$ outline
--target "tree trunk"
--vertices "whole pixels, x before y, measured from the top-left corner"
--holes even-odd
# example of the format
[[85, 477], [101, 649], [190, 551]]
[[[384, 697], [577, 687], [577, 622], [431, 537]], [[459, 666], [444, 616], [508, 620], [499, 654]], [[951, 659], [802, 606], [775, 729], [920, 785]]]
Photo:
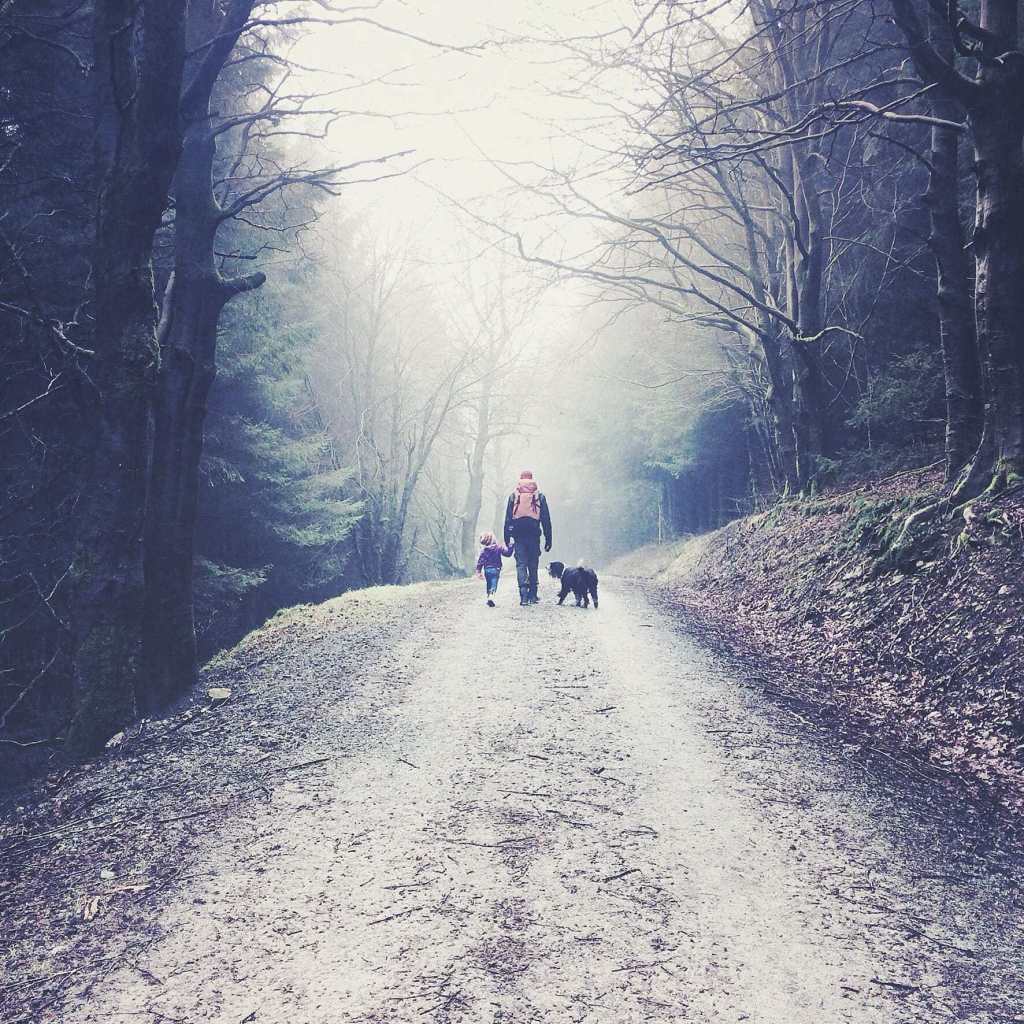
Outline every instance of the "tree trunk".
[[[931, 130], [929, 183], [924, 199], [929, 215], [929, 244], [937, 269], [937, 300], [946, 412], [945, 437], [945, 480], [952, 482], [976, 451], [981, 434], [983, 411], [981, 392], [981, 370], [974, 327], [969, 262], [965, 249], [959, 211], [959, 134], [955, 129], [933, 126]], [[951, 64], [954, 56], [953, 42], [947, 25], [937, 13], [931, 12], [933, 43], [942, 58]], [[931, 103], [933, 113], [944, 120], [955, 122], [963, 115], [959, 106], [941, 91], [935, 91]]]
[[217, 69], [206, 69], [209, 77], [202, 90], [190, 91], [182, 108], [186, 129], [179, 172], [175, 184], [175, 273], [167, 294], [162, 337], [162, 367], [158, 378], [145, 543], [144, 660], [148, 684], [140, 704], [148, 713], [162, 710], [193, 685], [198, 670], [193, 603], [193, 561], [204, 423], [210, 389], [216, 376], [216, 348], [219, 319], [224, 306], [234, 295], [260, 286], [266, 278], [260, 273], [233, 280], [224, 280], [216, 268], [214, 244], [222, 213], [213, 196], [213, 167], [217, 151], [208, 105]]
[[975, 335], [988, 389], [981, 439], [976, 452], [952, 490], [950, 501], [963, 501], [977, 494], [987, 479], [994, 488], [1024, 476], [1024, 342], [1020, 328], [1024, 320], [1024, 148], [1024, 107], [1019, 100], [1024, 87], [1024, 59], [1020, 54], [1018, 0], [981, 0], [978, 25], [963, 17], [954, 30], [973, 41], [979, 72], [970, 80], [948, 62], [948, 51], [930, 44], [915, 5], [908, 0], [891, 0], [894, 17], [923, 76], [965, 110], [974, 148], [976, 184], [976, 207], [973, 246], [975, 262]]
[[93, 270], [96, 361], [89, 374], [96, 391], [87, 392], [86, 417], [94, 445], [79, 516], [81, 528], [76, 551], [71, 605], [74, 634], [74, 711], [66, 748], [75, 757], [99, 751], [107, 739], [132, 718], [135, 708], [135, 663], [140, 638], [142, 585], [142, 541], [149, 391], [158, 361], [156, 338], [157, 317], [151, 261], [152, 247], [180, 150], [178, 108], [184, 60], [185, 0], [138, 5], [130, 0], [97, 0], [94, 10], [96, 109], [96, 156], [100, 180]]
[[801, 489], [813, 481], [819, 470], [819, 456], [829, 457], [833, 449], [831, 433], [828, 427], [826, 386], [819, 349], [816, 344], [809, 344], [797, 341], [793, 343], [794, 395], [793, 403], [798, 443], [798, 473]]
[[765, 401], [771, 417], [771, 430], [778, 455], [785, 491], [793, 493], [800, 490], [801, 482], [797, 428], [794, 414], [793, 391], [793, 377], [788, 356], [784, 354], [778, 339], [762, 340], [761, 349], [764, 354], [769, 386]]
[[490, 437], [491, 374], [485, 373], [477, 409], [477, 420], [473, 449], [467, 458], [468, 481], [461, 526], [461, 556], [467, 572], [472, 571], [476, 561], [477, 543], [477, 531], [483, 500], [484, 465]]
[[[818, 195], [818, 154], [796, 146], [792, 153], [792, 185], [797, 217], [791, 229], [786, 252], [792, 262], [789, 312], [798, 329], [800, 338], [818, 338], [824, 326], [824, 262], [828, 244], [824, 237], [822, 212]], [[826, 382], [821, 361], [820, 342], [793, 339], [794, 405], [798, 443], [799, 476], [802, 488], [812, 481], [818, 470], [818, 457], [835, 454], [827, 413]]]
[[193, 684], [196, 671], [196, 644], [192, 596], [195, 522], [198, 508], [199, 472], [207, 397], [216, 373], [215, 358], [217, 323], [224, 300], [220, 282], [198, 276], [176, 278], [170, 292], [171, 309], [158, 385], [145, 541], [144, 659], [148, 683], [141, 709], [153, 713], [165, 707]]
[[979, 349], [988, 361], [989, 399], [986, 412], [991, 438], [993, 483], [999, 485], [1024, 476], [1024, 298], [1024, 160], [1021, 153], [1024, 140], [1024, 113], [1019, 94], [999, 87], [968, 115], [974, 139], [977, 182], [976, 226], [973, 241], [976, 272], [976, 322]]

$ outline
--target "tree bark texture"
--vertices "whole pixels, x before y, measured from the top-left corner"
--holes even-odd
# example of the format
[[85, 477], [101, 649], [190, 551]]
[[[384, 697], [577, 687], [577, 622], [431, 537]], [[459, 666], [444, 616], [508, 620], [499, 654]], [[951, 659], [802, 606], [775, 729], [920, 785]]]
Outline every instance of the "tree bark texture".
[[977, 347], [984, 364], [987, 389], [983, 429], [979, 448], [953, 488], [953, 501], [970, 499], [988, 480], [995, 488], [1024, 476], [1024, 292], [1024, 108], [1024, 55], [1020, 50], [1019, 14], [1017, 0], [981, 0], [978, 25], [957, 22], [955, 45], [968, 48], [978, 67], [976, 77], [965, 76], [928, 39], [916, 6], [908, 0], [891, 0], [895, 20], [907, 39], [908, 47], [921, 75], [965, 111], [974, 153], [976, 185], [975, 227], [972, 243], [975, 268], [974, 311]]
[[139, 700], [143, 711], [154, 712], [166, 707], [193, 685], [198, 670], [193, 601], [194, 539], [199, 496], [203, 433], [209, 394], [216, 375], [216, 351], [219, 320], [225, 304], [236, 294], [261, 286], [266, 277], [260, 273], [232, 280], [222, 277], [215, 262], [215, 239], [224, 215], [214, 196], [213, 170], [217, 149], [210, 103], [217, 77], [253, 7], [250, 0], [235, 1], [222, 23], [209, 25], [208, 32], [214, 39], [181, 100], [185, 137], [175, 188], [174, 273], [166, 295], [161, 345], [161, 368], [157, 383], [145, 540], [144, 661], [147, 685]]
[[490, 442], [490, 424], [492, 376], [485, 370], [481, 384], [482, 390], [477, 405], [476, 426], [472, 450], [467, 456], [467, 487], [461, 523], [461, 554], [466, 571], [472, 571], [476, 561], [478, 544], [477, 532], [483, 501], [483, 487], [485, 471], [485, 461]]
[[75, 557], [72, 614], [74, 634], [74, 711], [66, 747], [74, 757], [98, 752], [108, 738], [130, 720], [135, 709], [142, 598], [142, 536], [150, 390], [158, 360], [151, 252], [180, 150], [178, 107], [184, 60], [185, 0], [97, 0], [94, 10], [96, 155], [99, 189], [93, 271], [94, 363], [89, 375], [95, 390], [84, 391], [86, 428], [94, 439], [80, 513], [81, 528]]
[[[976, 452], [981, 435], [983, 406], [981, 390], [981, 367], [978, 355], [972, 304], [970, 262], [965, 249], [958, 202], [959, 174], [959, 133], [954, 129], [935, 126], [930, 131], [929, 180], [925, 201], [929, 216], [929, 246], [936, 264], [937, 278], [937, 301], [945, 399], [945, 480], [952, 482]], [[953, 62], [953, 44], [948, 28], [933, 12], [932, 23], [934, 43], [943, 59]], [[938, 118], [955, 122], [963, 116], [958, 104], [941, 91], [932, 97], [932, 111]]]

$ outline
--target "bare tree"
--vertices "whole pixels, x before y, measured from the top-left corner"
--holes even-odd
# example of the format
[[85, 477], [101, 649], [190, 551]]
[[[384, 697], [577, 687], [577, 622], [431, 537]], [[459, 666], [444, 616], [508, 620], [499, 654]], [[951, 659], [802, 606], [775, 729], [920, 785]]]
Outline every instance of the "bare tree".
[[429, 301], [428, 282], [417, 279], [408, 255], [393, 247], [367, 242], [360, 258], [333, 272], [330, 290], [325, 289], [321, 335], [311, 377], [328, 434], [337, 445], [342, 463], [352, 468], [352, 497], [362, 502], [363, 514], [354, 532], [355, 558], [361, 582], [369, 585], [401, 582], [417, 538], [407, 530], [418, 486], [438, 442], [455, 412], [465, 403], [467, 355], [451, 344], [447, 323]]
[[528, 417], [533, 404], [527, 384], [529, 377], [530, 343], [528, 323], [542, 287], [541, 282], [514, 278], [508, 258], [499, 258], [496, 262], [486, 263], [483, 275], [475, 274], [471, 265], [462, 278], [460, 291], [473, 322], [459, 325], [472, 382], [467, 399], [467, 449], [465, 453], [465, 495], [459, 517], [461, 528], [458, 548], [463, 566], [468, 572], [476, 562], [478, 530], [490, 457], [500, 439], [528, 431]]
[[[780, 480], [789, 490], [805, 487], [837, 450], [835, 403], [842, 401], [880, 293], [917, 255], [921, 246], [901, 231], [899, 219], [914, 201], [899, 176], [891, 174], [893, 223], [880, 228], [865, 209], [864, 146], [875, 133], [876, 105], [860, 97], [882, 88], [901, 98], [901, 84], [881, 66], [891, 42], [875, 40], [869, 6], [857, 0], [830, 5], [736, 4], [729, 30], [722, 30], [721, 5], [698, 1], [681, 4], [655, 4], [621, 50], [611, 50], [604, 39], [594, 52], [573, 39], [564, 43], [587, 71], [587, 85], [608, 75], [607, 103], [620, 121], [621, 143], [607, 146], [610, 169], [617, 170], [626, 196], [599, 196], [577, 169], [538, 168], [530, 181], [522, 168], [505, 169], [511, 181], [548, 201], [553, 217], [582, 219], [594, 225], [599, 241], [581, 246], [575, 258], [560, 238], [530, 244], [509, 224], [492, 221], [526, 259], [663, 308], [671, 317], [718, 333], [726, 350], [746, 347], [749, 390], [755, 415], [768, 416], [763, 432]], [[643, 99], [629, 105], [616, 97], [612, 87], [624, 75]]]

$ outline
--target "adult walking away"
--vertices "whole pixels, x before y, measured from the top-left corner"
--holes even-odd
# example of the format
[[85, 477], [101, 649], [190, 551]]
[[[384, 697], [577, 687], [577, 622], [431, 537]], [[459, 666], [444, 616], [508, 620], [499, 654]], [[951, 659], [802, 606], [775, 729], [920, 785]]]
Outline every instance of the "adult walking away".
[[541, 537], [543, 532], [545, 551], [551, 551], [552, 533], [550, 516], [546, 498], [539, 490], [531, 471], [524, 470], [514, 490], [508, 499], [504, 527], [504, 539], [507, 546], [513, 538], [515, 542], [515, 558], [521, 605], [537, 604], [538, 600], [538, 571]]

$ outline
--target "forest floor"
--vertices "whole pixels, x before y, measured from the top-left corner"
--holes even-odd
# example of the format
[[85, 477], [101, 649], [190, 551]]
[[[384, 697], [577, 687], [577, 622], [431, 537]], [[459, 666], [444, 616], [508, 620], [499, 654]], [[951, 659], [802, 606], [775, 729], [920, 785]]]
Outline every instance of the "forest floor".
[[949, 777], [952, 795], [965, 787], [1024, 818], [1024, 492], [1020, 489], [927, 519], [922, 527], [896, 543], [909, 511], [930, 505], [942, 491], [936, 471], [911, 472], [809, 500], [794, 500], [659, 553], [649, 548], [619, 562], [618, 571], [655, 578], [667, 600], [705, 644], [771, 676], [769, 686], [847, 727], [854, 721], [864, 741], [886, 748], [928, 775]]
[[433, 1021], [516, 1024], [532, 1022], [744, 1021], [778, 1024], [837, 1022], [1024, 1022], [1024, 907], [1019, 846], [999, 815], [862, 743], [801, 707], [768, 693], [768, 676], [728, 664], [697, 645], [676, 616], [634, 583], [608, 578], [599, 612], [554, 607], [551, 580], [540, 608], [513, 608], [508, 579], [498, 609], [486, 609], [477, 583], [451, 583], [352, 593], [325, 605], [283, 613], [208, 668], [202, 687], [230, 689], [165, 721], [147, 724], [93, 764], [45, 779], [3, 808], [3, 1022], [305, 1024]]

